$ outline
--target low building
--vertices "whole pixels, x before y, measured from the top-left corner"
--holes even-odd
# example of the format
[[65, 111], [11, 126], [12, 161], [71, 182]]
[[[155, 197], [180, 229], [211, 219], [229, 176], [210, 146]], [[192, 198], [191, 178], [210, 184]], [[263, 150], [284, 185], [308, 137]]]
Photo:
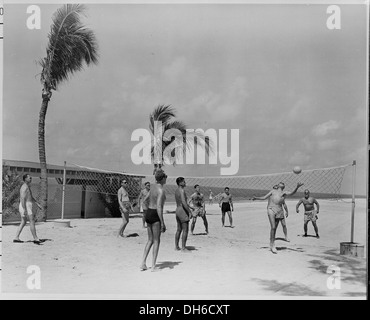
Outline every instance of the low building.
[[[122, 179], [126, 179], [129, 184], [129, 195], [130, 199], [134, 204], [140, 192], [142, 185], [142, 180], [145, 176], [127, 174], [83, 167], [75, 166], [62, 166], [47, 164], [48, 182], [48, 202], [47, 219], [49, 220], [61, 218], [63, 203], [64, 201], [64, 218], [68, 219], [79, 218], [99, 218], [118, 215], [115, 208], [117, 208], [116, 195]], [[18, 180], [22, 180], [23, 174], [30, 174], [33, 178], [31, 188], [34, 196], [37, 200], [39, 194], [40, 164], [36, 162], [25, 161], [3, 160], [3, 178], [16, 175]], [[17, 210], [19, 203], [19, 196], [6, 208], [3, 207], [3, 222], [11, 222], [21, 220]], [[65, 170], [65, 189], [63, 198], [63, 178]]]

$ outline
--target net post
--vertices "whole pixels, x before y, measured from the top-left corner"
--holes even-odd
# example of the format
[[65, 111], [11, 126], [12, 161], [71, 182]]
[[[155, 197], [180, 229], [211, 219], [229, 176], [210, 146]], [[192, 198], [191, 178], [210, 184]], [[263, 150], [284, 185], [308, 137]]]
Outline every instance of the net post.
[[352, 164], [352, 203], [351, 222], [351, 243], [354, 243], [354, 226], [355, 208], [355, 190], [356, 172], [356, 160], [354, 160]]
[[64, 217], [65, 200], [65, 194], [66, 178], [66, 161], [64, 161], [63, 179], [62, 196], [62, 207], [61, 218], [63, 221]]

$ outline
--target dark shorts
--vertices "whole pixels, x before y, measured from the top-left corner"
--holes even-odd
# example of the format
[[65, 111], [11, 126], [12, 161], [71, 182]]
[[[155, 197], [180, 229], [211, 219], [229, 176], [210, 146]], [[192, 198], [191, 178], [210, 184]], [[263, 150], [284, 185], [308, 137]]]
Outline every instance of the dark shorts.
[[158, 215], [158, 213], [156, 209], [153, 209], [149, 208], [149, 209], [145, 211], [145, 220], [147, 224], [153, 224], [160, 221], [160, 219]]
[[222, 213], [231, 212], [231, 210], [230, 203], [228, 202], [223, 202], [221, 208]]

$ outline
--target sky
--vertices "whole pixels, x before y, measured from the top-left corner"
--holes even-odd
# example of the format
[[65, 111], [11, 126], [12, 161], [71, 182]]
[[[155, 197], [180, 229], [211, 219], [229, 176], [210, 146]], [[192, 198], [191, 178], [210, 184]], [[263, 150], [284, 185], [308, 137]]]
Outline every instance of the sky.
[[[192, 128], [239, 130], [239, 175], [251, 175], [286, 172], [298, 165], [304, 170], [339, 166], [357, 161], [357, 193], [365, 194], [366, 179], [367, 125], [367, 58], [366, 7], [362, 5], [341, 5], [341, 30], [330, 30], [327, 26], [327, 5], [177, 4], [104, 5], [88, 4], [85, 24], [95, 32], [99, 46], [99, 64], [74, 75], [53, 93], [46, 117], [46, 151], [48, 163], [60, 165], [66, 162], [109, 170], [146, 174], [152, 173], [152, 165], [135, 165], [131, 159], [131, 152], [137, 142], [131, 141], [131, 133], [138, 128], [148, 129], [149, 115], [159, 104], [172, 105], [176, 110], [178, 118]], [[3, 159], [14, 160], [38, 161], [38, 119], [41, 101], [40, 67], [36, 62], [45, 56], [52, 15], [60, 5], [41, 5], [41, 30], [27, 29], [27, 5], [6, 5], [4, 20], [4, 78], [2, 119], [3, 131]], [[190, 165], [166, 166], [168, 175], [199, 176], [219, 175], [222, 164]], [[346, 180], [345, 192], [351, 186]]]

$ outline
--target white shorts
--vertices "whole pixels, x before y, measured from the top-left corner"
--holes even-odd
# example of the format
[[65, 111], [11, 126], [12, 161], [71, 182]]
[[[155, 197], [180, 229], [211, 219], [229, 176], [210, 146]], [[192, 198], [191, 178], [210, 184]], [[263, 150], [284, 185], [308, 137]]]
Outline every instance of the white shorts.
[[[26, 202], [26, 207], [27, 215], [30, 216], [31, 216], [33, 212], [32, 211], [32, 202]], [[25, 217], [26, 215], [26, 213], [21, 203], [19, 205], [19, 211], [22, 217]]]

